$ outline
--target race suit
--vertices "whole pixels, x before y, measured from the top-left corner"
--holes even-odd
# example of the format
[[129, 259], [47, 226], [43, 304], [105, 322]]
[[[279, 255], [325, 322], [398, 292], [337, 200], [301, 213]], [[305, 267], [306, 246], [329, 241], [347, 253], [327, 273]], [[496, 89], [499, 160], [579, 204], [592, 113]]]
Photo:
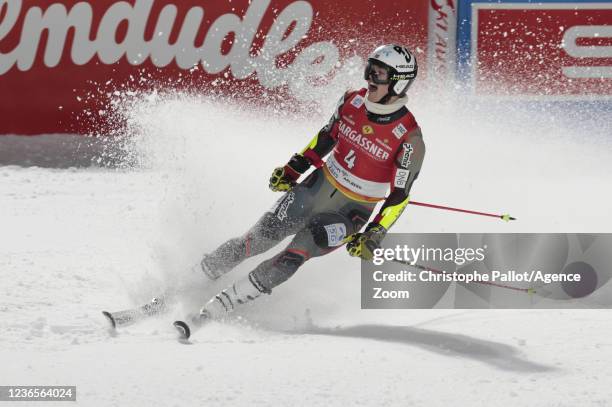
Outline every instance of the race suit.
[[[283, 195], [269, 211], [263, 215], [255, 225], [242, 236], [227, 241], [203, 259], [200, 266], [212, 280], [229, 271], [247, 258], [267, 251], [288, 236], [295, 235], [286, 248], [275, 256], [261, 263], [248, 274], [248, 281], [261, 293], [270, 293], [272, 289], [290, 278], [305, 261], [328, 253], [343, 245], [345, 237], [361, 230], [368, 222], [378, 203], [383, 203], [371, 222], [382, 225], [386, 231], [398, 218], [408, 203], [409, 192], [420, 171], [425, 152], [425, 147], [419, 126], [410, 111], [403, 104], [393, 113], [382, 115], [369, 112], [365, 107], [366, 89], [346, 93], [340, 100], [333, 116], [301, 153], [294, 155], [285, 167], [286, 171], [296, 179], [314, 166], [314, 171], [306, 175], [305, 179]], [[227, 311], [248, 298], [241, 298], [235, 286], [215, 296]], [[251, 292], [248, 299], [256, 296]]]

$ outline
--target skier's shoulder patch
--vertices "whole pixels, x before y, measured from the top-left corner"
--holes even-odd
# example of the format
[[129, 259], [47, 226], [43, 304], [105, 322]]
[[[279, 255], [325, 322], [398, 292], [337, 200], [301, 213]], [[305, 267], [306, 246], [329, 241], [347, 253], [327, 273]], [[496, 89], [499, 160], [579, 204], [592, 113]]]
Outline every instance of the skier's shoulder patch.
[[356, 107], [354, 108], [359, 108], [364, 104], [364, 100], [363, 96], [362, 96], [357, 93], [355, 93], [350, 102], [352, 106]]
[[403, 135], [407, 133], [408, 131], [402, 122], [400, 122], [393, 128], [392, 132], [397, 139], [401, 139]]

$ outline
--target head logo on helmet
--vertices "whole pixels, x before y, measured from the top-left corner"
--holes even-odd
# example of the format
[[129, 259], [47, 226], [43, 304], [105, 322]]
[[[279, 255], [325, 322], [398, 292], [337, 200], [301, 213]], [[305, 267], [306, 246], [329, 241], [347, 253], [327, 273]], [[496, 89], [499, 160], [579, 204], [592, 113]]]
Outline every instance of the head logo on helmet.
[[[389, 84], [389, 91], [387, 99], [392, 96], [398, 96], [403, 97], [416, 78], [418, 70], [418, 66], [416, 58], [407, 48], [393, 44], [383, 45], [375, 49], [370, 55], [368, 59], [364, 74], [366, 81], [372, 75], [373, 65], [377, 65], [386, 69], [388, 73], [387, 80], [383, 81], [378, 81], [379, 84]], [[373, 77], [375, 84], [378, 80]]]

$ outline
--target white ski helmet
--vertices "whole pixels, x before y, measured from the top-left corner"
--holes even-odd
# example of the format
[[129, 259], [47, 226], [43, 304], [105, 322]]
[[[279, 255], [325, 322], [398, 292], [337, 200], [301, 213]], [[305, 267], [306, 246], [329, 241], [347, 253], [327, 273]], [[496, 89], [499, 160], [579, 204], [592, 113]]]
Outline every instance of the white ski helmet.
[[[412, 84], [417, 76], [418, 68], [416, 57], [405, 47], [393, 44], [379, 46], [369, 55], [364, 73], [364, 77], [367, 81], [371, 76], [373, 82], [377, 84], [389, 84], [389, 96], [398, 96], [403, 97], [408, 89]], [[372, 68], [372, 64], [385, 68], [389, 74], [387, 80], [379, 80]]]

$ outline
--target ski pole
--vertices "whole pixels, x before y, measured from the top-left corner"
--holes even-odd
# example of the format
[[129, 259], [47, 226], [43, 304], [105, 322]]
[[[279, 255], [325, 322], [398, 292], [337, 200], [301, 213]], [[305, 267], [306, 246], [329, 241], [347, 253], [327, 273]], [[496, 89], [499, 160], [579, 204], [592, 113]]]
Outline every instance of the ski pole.
[[[472, 281], [475, 283], [497, 287], [521, 292], [524, 292], [528, 294], [533, 294], [537, 291], [533, 288], [524, 288], [516, 287], [508, 285], [501, 284], [485, 281]], [[418, 264], [412, 264], [406, 261], [395, 258], [391, 261], [401, 264], [409, 266], [424, 271], [429, 271], [440, 274], [448, 274], [447, 272], [433, 268], [426, 267]]]
[[508, 214], [494, 214], [476, 211], [451, 207], [432, 204], [414, 201], [409, 201], [409, 204], [420, 206], [433, 208], [438, 209], [453, 211], [478, 215], [499, 218], [507, 222], [511, 220], [517, 220]]

